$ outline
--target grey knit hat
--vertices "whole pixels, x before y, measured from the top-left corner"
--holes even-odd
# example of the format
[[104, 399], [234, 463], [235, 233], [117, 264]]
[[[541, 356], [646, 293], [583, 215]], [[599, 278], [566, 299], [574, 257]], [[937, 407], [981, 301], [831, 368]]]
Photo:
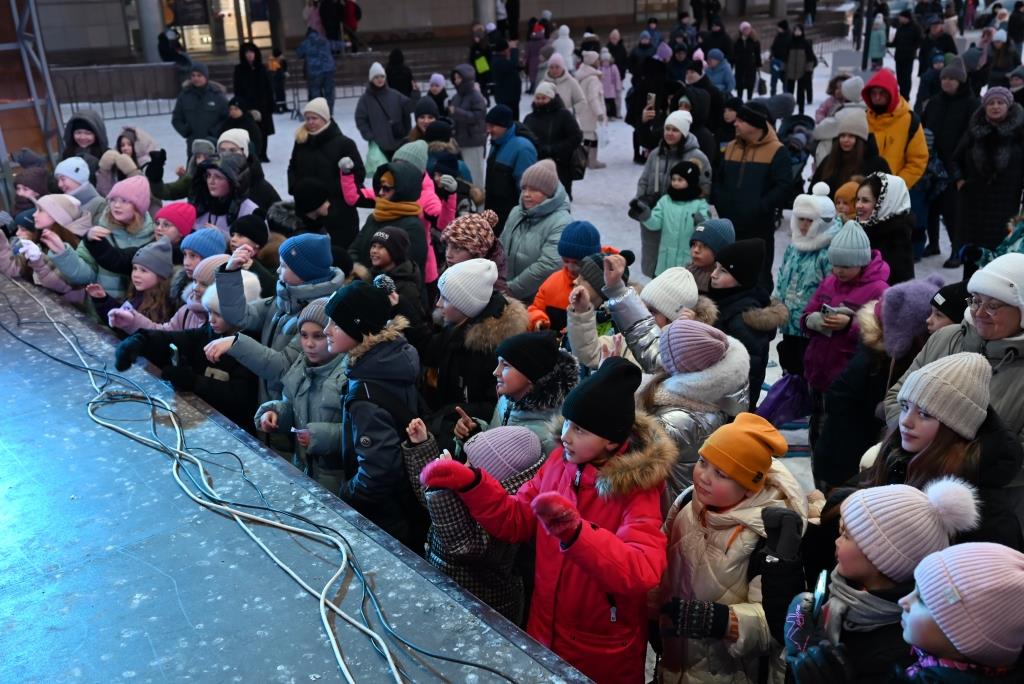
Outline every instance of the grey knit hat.
[[545, 159], [537, 162], [525, 170], [521, 179], [521, 186], [535, 189], [550, 197], [554, 196], [559, 186], [559, 181], [556, 167], [553, 161], [549, 159]]
[[842, 229], [834, 236], [828, 250], [829, 260], [833, 266], [846, 267], [862, 267], [868, 265], [871, 261], [871, 250], [869, 238], [859, 223], [851, 220], [846, 222]]
[[970, 352], [960, 352], [934, 361], [911, 373], [904, 382], [898, 394], [898, 400], [911, 402], [966, 439], [973, 440], [986, 417], [990, 399], [989, 386], [992, 374], [991, 366], [982, 355]]
[[539, 461], [543, 454], [540, 440], [531, 429], [521, 426], [503, 426], [478, 433], [465, 443], [464, 448], [470, 465], [486, 471], [500, 482], [525, 470]]
[[325, 308], [329, 298], [327, 297], [321, 297], [310, 302], [302, 311], [298, 319], [298, 327], [301, 327], [306, 322], [313, 322], [319, 325], [323, 328], [326, 328], [329, 322], [329, 317], [327, 316]]
[[138, 265], [148, 270], [162, 278], [169, 278], [173, 269], [171, 243], [165, 238], [148, 244], [137, 250], [132, 259], [133, 265]]

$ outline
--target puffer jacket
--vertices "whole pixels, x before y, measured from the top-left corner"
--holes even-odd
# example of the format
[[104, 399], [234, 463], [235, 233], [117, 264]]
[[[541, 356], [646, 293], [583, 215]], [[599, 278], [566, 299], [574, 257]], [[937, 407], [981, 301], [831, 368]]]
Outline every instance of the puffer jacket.
[[603, 93], [602, 76], [600, 69], [582, 63], [576, 70], [575, 76], [583, 96], [582, 101], [575, 105], [574, 112], [584, 133], [594, 134], [599, 124], [605, 122], [607, 117]]
[[1024, 381], [1024, 334], [997, 340], [983, 341], [974, 326], [972, 314], [967, 309], [963, 322], [959, 325], [947, 326], [935, 332], [901, 378], [890, 388], [885, 397], [885, 410], [887, 423], [891, 426], [897, 426], [900, 410], [897, 398], [903, 383], [910, 374], [931, 362], [959, 352], [975, 352], [983, 355], [993, 368], [990, 390], [991, 404], [1011, 433], [1024, 443], [1024, 393], [1018, 391]]
[[[276, 295], [246, 304], [240, 271], [227, 271], [222, 268], [215, 276], [222, 316], [228, 324], [258, 336], [261, 344], [273, 350], [282, 352], [290, 363], [302, 353], [298, 339], [298, 317], [307, 304], [316, 299], [329, 296], [345, 284], [345, 275], [340, 269], [332, 268], [332, 277], [324, 281], [290, 286], [278, 280]], [[268, 381], [261, 378], [259, 384], [259, 404], [281, 396], [281, 381]]]
[[131, 334], [139, 330], [160, 330], [167, 331], [188, 330], [202, 327], [209, 321], [207, 312], [199, 300], [191, 297], [192, 288], [190, 284], [183, 292], [181, 298], [184, 302], [167, 322], [160, 324], [156, 323], [137, 310], [131, 310], [132, 319], [126, 324], [118, 327], [126, 333]]
[[709, 66], [705, 67], [705, 74], [714, 86], [724, 94], [729, 95], [736, 89], [736, 81], [732, 67], [728, 61], [722, 61], [715, 67]]
[[564, 330], [566, 326], [566, 312], [569, 302], [569, 298], [575, 282], [575, 276], [569, 272], [567, 268], [563, 267], [549, 276], [542, 284], [528, 308], [529, 322], [529, 329], [534, 330], [540, 324], [545, 328], [549, 328], [559, 332]]
[[572, 221], [569, 201], [565, 190], [560, 184], [553, 195], [531, 209], [525, 209], [521, 200], [512, 208], [500, 237], [507, 259], [507, 274], [509, 293], [525, 303], [531, 302], [545, 279], [561, 267], [561, 260], [557, 248], [564, 227]]
[[358, 101], [355, 114], [356, 125], [364, 141], [376, 143], [383, 152], [389, 157], [403, 142], [405, 135], [396, 136], [391, 123], [401, 124], [407, 133], [410, 127], [410, 118], [419, 96], [419, 91], [413, 91], [413, 98], [408, 97], [386, 85], [378, 89], [371, 84], [367, 84], [365, 91]]
[[828, 250], [832, 237], [842, 225], [836, 220], [826, 223], [817, 218], [806, 236], [800, 234], [796, 216], [791, 215], [791, 241], [784, 253], [782, 263], [776, 276], [773, 297], [785, 304], [789, 312], [789, 319], [780, 329], [784, 335], [806, 337], [800, 323], [805, 307], [819, 285], [831, 272]]
[[[476, 520], [492, 535], [508, 542], [525, 542], [534, 538], [536, 556], [535, 579], [527, 632], [596, 682], [643, 683], [647, 625], [646, 594], [657, 585], [665, 569], [665, 537], [660, 528], [662, 490], [676, 456], [675, 448], [654, 418], [637, 411], [628, 448], [598, 469], [592, 464], [572, 464], [564, 459], [562, 446], [555, 449], [535, 477], [520, 488], [515, 496], [509, 496], [495, 479], [483, 472], [478, 485], [458, 494]], [[574, 504], [583, 521], [578, 538], [566, 548], [538, 524], [530, 504], [539, 494], [556, 491]]]
[[775, 131], [770, 126], [767, 132], [758, 142], [748, 143], [738, 138], [727, 144], [717, 169], [712, 200], [721, 217], [730, 219], [734, 224], [737, 240], [758, 237], [771, 239], [770, 227], [773, 223], [775, 211], [782, 208], [789, 196], [793, 183], [793, 173], [789, 154], [779, 141]]
[[[912, 122], [913, 113], [910, 104], [900, 95], [895, 75], [887, 69], [882, 69], [873, 76], [864, 87], [861, 95], [868, 106], [867, 116], [869, 131], [874, 135], [880, 154], [887, 162], [893, 174], [904, 179], [908, 189], [912, 189], [924, 174], [927, 167], [929, 155], [922, 125], [918, 125], [913, 137], [908, 139]], [[883, 114], [877, 114], [871, 108], [867, 93], [874, 87], [881, 87], [891, 95], [889, 110]]]
[[739, 638], [734, 642], [718, 639], [663, 638], [664, 651], [659, 673], [661, 682], [753, 683], [759, 681], [759, 667], [765, 655], [770, 665], [769, 681], [782, 682], [785, 666], [778, 647], [771, 638], [762, 603], [761, 576], [748, 579], [748, 563], [765, 534], [761, 510], [775, 505], [798, 512], [805, 521], [811, 512], [799, 484], [779, 460], [773, 459], [764, 488], [725, 513], [706, 509], [695, 497], [687, 503], [681, 494], [670, 509], [664, 527], [668, 537], [668, 568], [657, 591], [652, 593], [652, 605], [659, 607], [675, 597], [716, 602], [728, 605], [737, 618]]
[[189, 149], [195, 139], [200, 138], [216, 141], [224, 123], [228, 116], [228, 101], [224, 86], [211, 80], [202, 88], [197, 88], [190, 83], [186, 83], [176, 100], [172, 118], [172, 125], [179, 134], [185, 138]]
[[453, 71], [460, 75], [462, 80], [448, 103], [454, 110], [452, 117], [455, 123], [454, 132], [455, 141], [460, 148], [471, 147], [481, 147], [485, 145], [487, 137], [485, 119], [487, 108], [487, 101], [476, 87], [476, 72], [470, 64], [458, 64]]
[[[418, 476], [427, 463], [436, 459], [440, 447], [432, 436], [421, 444], [413, 445], [407, 441], [402, 444], [403, 459], [410, 483], [417, 497], [429, 513], [431, 522], [427, 540], [426, 561], [517, 625], [522, 625], [525, 609], [525, 591], [523, 577], [518, 570], [516, 560], [520, 544], [501, 541], [491, 536], [472, 517], [455, 492], [444, 489], [424, 489]], [[524, 483], [532, 479], [547, 458], [542, 455], [540, 459], [523, 470], [499, 481], [506, 494], [514, 495]]]
[[670, 186], [671, 170], [678, 162], [689, 161], [697, 163], [701, 170], [700, 186], [704, 196], [710, 196], [712, 188], [712, 168], [706, 155], [701, 150], [694, 134], [688, 134], [677, 147], [671, 148], [662, 140], [658, 145], [656, 150], [649, 155], [637, 183], [636, 198], [642, 200], [653, 207]]
[[678, 458], [673, 466], [668, 487], [669, 501], [674, 501], [679, 494], [692, 485], [693, 468], [698, 458], [698, 450], [713, 432], [729, 422], [748, 407], [748, 392], [749, 354], [738, 340], [729, 337], [725, 356], [717, 363], [702, 371], [667, 376], [662, 373], [638, 393], [638, 407], [656, 418], [678, 448]]
[[535, 136], [538, 159], [551, 159], [555, 162], [560, 182], [565, 187], [571, 187], [572, 182], [571, 159], [573, 152], [582, 143], [582, 131], [571, 111], [566, 108], [557, 94], [555, 98], [543, 106], [533, 103], [531, 112], [524, 118], [523, 123]]
[[[612, 355], [616, 350], [616, 335], [621, 333], [613, 321], [606, 301], [595, 308], [591, 305], [585, 309], [576, 309], [570, 305], [567, 309], [566, 337], [569, 343], [568, 347], [578, 362], [584, 375], [597, 369], [606, 355]], [[623, 358], [639, 366], [638, 362], [628, 348], [618, 351]]]
[[[424, 227], [422, 206], [416, 215], [409, 214], [388, 218], [377, 218], [383, 204], [379, 204], [366, 219], [363, 226], [349, 246], [348, 251], [353, 261], [366, 265], [370, 263], [369, 255], [370, 241], [375, 233], [383, 227], [398, 227], [405, 231], [409, 239], [408, 259], [417, 265], [421, 273], [425, 273], [428, 256], [427, 234]], [[394, 176], [395, 190], [390, 201], [406, 205], [419, 203], [422, 198], [425, 176], [409, 163], [399, 161], [381, 165], [375, 173], [374, 183], [379, 187], [380, 178], [385, 172], [389, 172]], [[432, 253], [430, 262], [434, 263]]]
[[669, 268], [677, 266], [684, 266], [690, 263], [690, 243], [695, 227], [711, 216], [710, 208], [706, 200], [702, 198], [683, 201], [675, 201], [667, 193], [660, 198], [648, 217], [642, 221], [645, 228], [660, 233], [657, 263], [655, 270], [655, 277]]
[[[859, 328], [856, 318], [857, 311], [867, 302], [879, 299], [888, 287], [887, 282], [889, 268], [877, 250], [872, 250], [872, 260], [861, 272], [856, 279], [843, 283], [832, 274], [823, 280], [805, 307], [801, 319], [802, 328], [810, 339], [804, 357], [805, 376], [811, 387], [824, 393], [847, 365], [857, 348], [859, 340]], [[822, 308], [825, 304], [850, 316], [850, 324], [843, 330], [831, 331], [823, 327], [823, 317]]]
[[537, 161], [537, 151], [530, 139], [518, 131], [519, 124], [513, 123], [505, 133], [496, 140], [491, 139], [486, 165], [486, 176], [485, 183], [487, 208], [494, 210], [498, 214], [500, 222], [505, 223], [520, 199], [521, 179], [524, 172]]
[[[33, 283], [62, 295], [69, 302], [76, 305], [82, 304], [86, 297], [83, 287], [72, 288], [53, 265], [50, 257], [45, 255], [41, 258], [33, 262], [29, 262], [22, 256], [15, 255], [12, 250], [12, 245], [4, 232], [0, 230], [0, 272], [11, 278], [28, 277], [26, 268], [31, 270]], [[20, 238], [14, 237], [12, 241], [15, 247], [20, 243]], [[71, 247], [65, 243], [67, 250]]]

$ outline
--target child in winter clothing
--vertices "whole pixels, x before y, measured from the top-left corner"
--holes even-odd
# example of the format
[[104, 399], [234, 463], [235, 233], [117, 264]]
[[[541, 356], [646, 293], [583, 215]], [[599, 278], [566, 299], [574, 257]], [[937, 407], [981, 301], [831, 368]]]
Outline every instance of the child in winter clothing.
[[648, 230], [661, 232], [655, 276], [675, 266], [686, 266], [690, 261], [690, 242], [696, 226], [704, 222], [710, 214], [710, 208], [702, 193], [699, 184], [702, 169], [695, 163], [690, 161], [681, 161], [671, 168], [670, 185], [652, 210], [642, 201], [638, 203], [640, 210], [638, 218]]
[[269, 349], [247, 336], [240, 336], [233, 346], [231, 356], [269, 381], [281, 381], [282, 393], [280, 400], [265, 402], [257, 409], [254, 420], [256, 428], [264, 432], [293, 433], [296, 441], [292, 464], [333, 493], [339, 492], [343, 479], [341, 457], [342, 411], [341, 400], [345, 392], [347, 380], [344, 367], [344, 356], [328, 349], [328, 341], [324, 331], [329, 322], [325, 309], [328, 298], [319, 298], [309, 303], [298, 317], [298, 333], [303, 353], [290, 362], [282, 352]]
[[623, 90], [622, 77], [610, 53], [607, 48], [602, 48], [600, 55], [600, 70], [606, 111], [609, 119], [624, 116], [621, 101]]
[[676, 456], [674, 447], [655, 420], [635, 410], [633, 394], [642, 380], [639, 368], [621, 358], [611, 358], [594, 374], [569, 393], [562, 407], [561, 446], [554, 450], [535, 477], [510, 496], [491, 474], [446, 458], [429, 463], [419, 477], [426, 488], [453, 490], [487, 532], [508, 543], [535, 540], [536, 568], [527, 632], [596, 682], [643, 683], [646, 642], [646, 593], [656, 586], [665, 568], [665, 538], [659, 527], [661, 489]]
[[240, 247], [244, 245], [250, 248], [254, 257], [249, 260], [247, 268], [259, 278], [261, 285], [261, 295], [265, 297], [272, 296], [276, 290], [277, 277], [261, 260], [260, 255], [264, 248], [270, 240], [270, 234], [265, 220], [262, 215], [254, 214], [237, 218], [229, 227], [228, 249], [232, 254]]
[[828, 185], [820, 182], [814, 186], [812, 195], [798, 195], [794, 201], [791, 219], [791, 241], [784, 254], [782, 264], [776, 277], [773, 297], [785, 304], [789, 312], [789, 318], [781, 329], [783, 337], [778, 349], [780, 364], [785, 372], [798, 375], [803, 375], [803, 356], [809, 340], [801, 328], [800, 321], [808, 302], [821, 282], [832, 271], [828, 255], [828, 247], [834, 235], [841, 226], [835, 219], [836, 210], [828, 196]]
[[[608, 251], [590, 255], [580, 262], [580, 273], [570, 294], [570, 305], [567, 311], [567, 331], [568, 347], [586, 374], [597, 369], [607, 356], [621, 355], [628, 360], [636, 362], [630, 351], [625, 346], [620, 332], [613, 321], [603, 289], [604, 281], [604, 261], [612, 252]], [[634, 263], [635, 257], [628, 249], [618, 253], [626, 263], [620, 278], [626, 286], [629, 280], [629, 266]]]
[[843, 184], [835, 191], [834, 196], [835, 207], [838, 220], [844, 224], [848, 221], [852, 220], [856, 220], [856, 195], [859, 187], [859, 183], [852, 180]]
[[958, 325], [963, 321], [965, 309], [963, 303], [968, 295], [966, 282], [962, 281], [943, 286], [936, 292], [931, 301], [931, 313], [926, 321], [929, 334], [933, 334], [938, 330], [949, 325]]
[[551, 329], [561, 332], [565, 330], [569, 297], [580, 272], [580, 262], [586, 257], [601, 251], [601, 239], [597, 228], [587, 221], [575, 221], [564, 227], [558, 243], [558, 253], [562, 260], [563, 267], [551, 275], [543, 282], [528, 309], [530, 330]]
[[699, 459], [694, 469], [694, 488], [678, 496], [670, 509], [664, 528], [668, 535], [668, 568], [657, 590], [650, 596], [650, 604], [660, 615], [664, 651], [659, 670], [660, 681], [711, 681], [758, 682], [760, 665], [772, 659], [773, 644], [762, 604], [761, 574], [757, 569], [758, 548], [766, 534], [765, 509], [781, 507], [798, 513], [802, 529], [810, 513], [806, 496], [787, 468], [776, 459], [787, 452], [786, 440], [767, 420], [753, 414], [740, 413], [734, 422], [717, 429], [699, 449]]
[[719, 251], [735, 241], [735, 232], [732, 222], [728, 219], [716, 218], [707, 220], [695, 227], [693, 235], [690, 239], [690, 259], [685, 268], [693, 275], [699, 294], [706, 294], [710, 288], [710, 279], [716, 265], [716, 256]]
[[747, 408], [748, 399], [749, 354], [739, 341], [704, 323], [680, 318], [665, 328], [660, 337], [660, 357], [663, 369], [646, 385], [637, 398], [638, 406], [655, 417], [678, 447], [679, 457], [673, 468], [668, 489], [668, 501], [672, 501], [692, 483], [693, 468], [698, 458], [697, 450], [711, 434]]
[[959, 479], [948, 477], [932, 481], [922, 490], [904, 485], [890, 485], [857, 491], [842, 502], [839, 535], [835, 542], [836, 567], [831, 573], [830, 598], [823, 608], [819, 621], [814, 615], [812, 595], [806, 592], [794, 598], [790, 612], [792, 627], [787, 629], [787, 648], [790, 666], [797, 681], [802, 681], [815, 665], [807, 652], [813, 634], [823, 632], [832, 644], [843, 644], [858, 683], [886, 682], [894, 667], [906, 668], [914, 659], [903, 640], [899, 599], [912, 591], [914, 568], [928, 555], [948, 547], [952, 536], [977, 526], [979, 517], [975, 489]]
[[94, 217], [100, 214], [105, 205], [104, 198], [99, 194], [90, 180], [91, 170], [86, 160], [80, 157], [69, 157], [60, 162], [54, 169], [54, 178], [61, 193], [70, 195], [79, 201], [83, 211], [87, 211]]
[[453, 220], [442, 232], [445, 249], [446, 267], [474, 258], [485, 258], [494, 262], [498, 271], [498, 277], [495, 283], [495, 290], [504, 293], [508, 292], [506, 277], [506, 257], [502, 243], [498, 240], [493, 231], [498, 222], [498, 215], [492, 210], [487, 209], [480, 213], [465, 214]]
[[142, 315], [158, 324], [167, 323], [175, 309], [170, 294], [170, 278], [173, 271], [170, 242], [165, 239], [149, 243], [136, 251], [132, 260], [133, 265], [129, 285], [123, 302], [119, 302], [107, 294], [98, 285], [88, 285], [85, 290], [93, 299], [93, 304], [99, 317], [113, 327], [108, 315], [117, 307], [129, 310], [136, 310]]
[[422, 348], [432, 333], [427, 314], [426, 297], [424, 290], [422, 275], [417, 265], [407, 258], [409, 246], [408, 236], [402, 229], [389, 226], [380, 229], [370, 239], [370, 257], [371, 275], [375, 277], [384, 274], [391, 278], [395, 284], [398, 301], [391, 309], [392, 317], [400, 315], [407, 320], [408, 326], [402, 333], [417, 350]]
[[868, 55], [871, 61], [871, 69], [876, 72], [882, 68], [887, 46], [887, 29], [885, 25], [885, 18], [880, 14], [875, 16], [873, 26], [870, 34]]
[[[416, 418], [407, 427], [408, 440], [402, 444], [403, 459], [413, 490], [430, 515], [431, 523], [427, 541], [427, 561], [517, 625], [522, 626], [526, 606], [524, 581], [515, 562], [519, 545], [495, 539], [473, 518], [456, 493], [448, 489], [426, 488], [420, 481], [421, 471], [439, 454], [439, 447], [421, 419]], [[546, 459], [540, 440], [533, 430], [520, 426], [502, 426], [473, 436], [464, 445], [468, 466], [483, 470], [497, 480], [508, 495], [514, 496], [523, 484], [532, 479]]]

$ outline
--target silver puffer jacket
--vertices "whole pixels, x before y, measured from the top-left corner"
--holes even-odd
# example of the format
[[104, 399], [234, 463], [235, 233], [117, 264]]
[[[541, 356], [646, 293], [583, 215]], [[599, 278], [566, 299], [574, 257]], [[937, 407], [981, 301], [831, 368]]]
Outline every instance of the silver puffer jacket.
[[746, 410], [748, 402], [748, 378], [750, 358], [744, 346], [736, 338], [728, 337], [729, 345], [725, 355], [718, 363], [702, 371], [665, 376], [663, 372], [639, 392], [638, 407], [654, 416], [677, 445], [679, 454], [668, 484], [670, 501], [692, 484], [692, 471], [698, 457], [697, 451], [711, 433], [731, 421], [739, 413]]

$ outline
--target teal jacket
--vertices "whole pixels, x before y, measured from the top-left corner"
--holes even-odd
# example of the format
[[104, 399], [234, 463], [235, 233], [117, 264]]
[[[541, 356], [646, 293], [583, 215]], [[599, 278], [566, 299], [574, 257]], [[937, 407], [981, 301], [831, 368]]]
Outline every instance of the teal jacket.
[[650, 230], [662, 232], [659, 245], [658, 258], [655, 271], [656, 276], [671, 267], [688, 265], [690, 261], [690, 241], [696, 226], [710, 216], [710, 209], [706, 200], [701, 198], [684, 201], [674, 201], [666, 193], [658, 201], [648, 218], [642, 224]]
[[772, 297], [784, 303], [788, 310], [789, 315], [786, 323], [779, 328], [783, 335], [807, 337], [801, 328], [800, 322], [803, 311], [819, 285], [831, 272], [831, 264], [828, 257], [828, 248], [832, 238], [841, 227], [841, 223], [836, 220], [826, 223], [816, 220], [807, 236], [801, 236], [793, 220], [791, 244], [786, 248], [781, 266], [775, 280], [775, 288]]

